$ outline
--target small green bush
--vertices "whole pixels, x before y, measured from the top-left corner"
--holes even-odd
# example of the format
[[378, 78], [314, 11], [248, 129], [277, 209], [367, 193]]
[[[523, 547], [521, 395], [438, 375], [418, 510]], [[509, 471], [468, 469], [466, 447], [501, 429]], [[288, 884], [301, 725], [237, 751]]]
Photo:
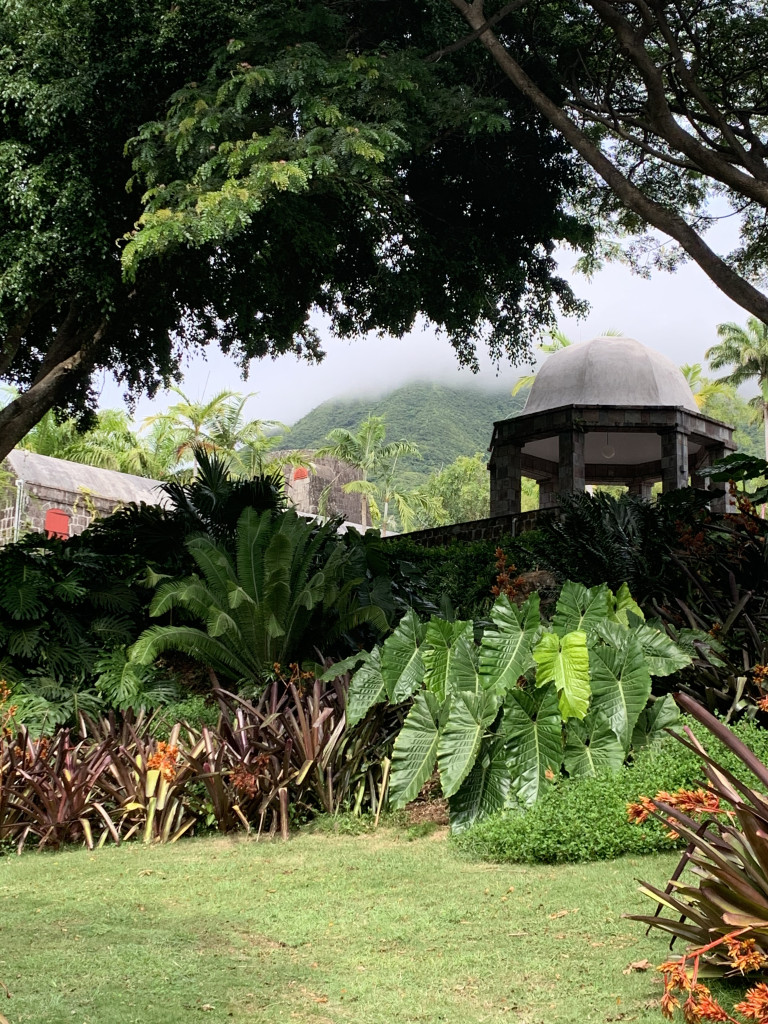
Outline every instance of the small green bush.
[[[574, 779], [560, 778], [531, 809], [502, 812], [483, 821], [453, 839], [458, 847], [476, 857], [499, 862], [548, 863], [587, 861], [672, 850], [682, 845], [681, 840], [669, 840], [664, 824], [650, 819], [641, 825], [631, 823], [627, 816], [627, 803], [636, 802], [641, 795], [654, 797], [658, 792], [701, 786], [703, 778], [701, 759], [670, 736], [653, 747], [640, 751], [631, 762], [617, 772]], [[738, 777], [750, 782], [742, 762], [696, 724], [692, 729], [710, 754]], [[748, 720], [736, 725], [733, 730], [763, 762], [768, 763], [768, 731]]]
[[203, 725], [213, 728], [217, 725], [219, 717], [219, 709], [217, 704], [213, 703], [204, 696], [191, 696], [184, 700], [166, 705], [154, 714], [150, 723], [150, 734], [157, 739], [166, 739], [177, 722], [184, 723], [199, 731]]

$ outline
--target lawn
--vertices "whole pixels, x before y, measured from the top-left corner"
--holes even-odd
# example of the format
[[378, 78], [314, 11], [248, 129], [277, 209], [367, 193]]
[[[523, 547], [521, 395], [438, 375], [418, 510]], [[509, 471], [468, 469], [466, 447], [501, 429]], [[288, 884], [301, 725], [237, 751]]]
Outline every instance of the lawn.
[[145, 848], [137, 844], [90, 853], [82, 851], [0, 858], [0, 977], [13, 993], [0, 1006], [11, 1024], [178, 1024], [199, 1020], [205, 1024], [346, 1024], [509, 1021], [525, 1024], [659, 1020], [660, 982], [654, 971], [622, 973], [632, 961], [661, 961], [666, 947], [661, 935], [646, 937], [641, 926], [622, 919], [622, 913], [650, 906], [637, 894], [637, 876], [663, 884], [677, 858], [666, 856], [551, 868], [475, 863], [460, 856], [441, 833], [410, 841], [404, 832], [388, 831], [356, 837], [303, 834], [287, 844], [216, 838], [183, 841], [173, 846]]

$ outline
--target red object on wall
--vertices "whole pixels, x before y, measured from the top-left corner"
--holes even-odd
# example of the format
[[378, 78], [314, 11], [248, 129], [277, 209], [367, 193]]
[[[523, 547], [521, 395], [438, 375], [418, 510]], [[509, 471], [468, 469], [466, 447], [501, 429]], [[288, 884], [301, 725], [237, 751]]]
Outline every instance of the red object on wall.
[[46, 512], [44, 528], [48, 538], [68, 539], [70, 535], [70, 515], [61, 509], [51, 509]]
[[309, 474], [306, 467], [295, 467], [293, 474], [293, 481], [297, 481], [307, 479]]

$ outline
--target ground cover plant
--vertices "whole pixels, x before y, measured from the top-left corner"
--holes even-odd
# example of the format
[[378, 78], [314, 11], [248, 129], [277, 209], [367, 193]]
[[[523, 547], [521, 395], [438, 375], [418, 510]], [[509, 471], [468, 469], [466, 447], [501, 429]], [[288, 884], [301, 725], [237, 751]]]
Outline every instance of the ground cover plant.
[[490, 623], [475, 634], [473, 622], [434, 617], [425, 625], [408, 612], [383, 644], [360, 657], [362, 664], [352, 678], [348, 706], [349, 724], [363, 720], [371, 707], [411, 705], [393, 749], [390, 800], [395, 809], [414, 799], [431, 776], [437, 763], [442, 793], [450, 802], [452, 828], [458, 831], [512, 803], [532, 806], [563, 766], [570, 776], [592, 775], [598, 770], [619, 768], [629, 752], [650, 742], [676, 714], [669, 698], [649, 703], [653, 675], [666, 676], [689, 664], [690, 657], [657, 628], [647, 624], [625, 585], [615, 595], [605, 585], [591, 589], [569, 582], [562, 587], [551, 622], [541, 617], [539, 595], [534, 592], [519, 608], [502, 592], [490, 611]]
[[[671, 838], [668, 824], [648, 816], [638, 825], [627, 809], [638, 804], [648, 795], [654, 796], [661, 792], [694, 791], [706, 784], [700, 757], [670, 736], [665, 736], [634, 753], [629, 761], [618, 770], [574, 779], [562, 778], [548, 788], [536, 804], [524, 811], [512, 810], [494, 815], [453, 838], [459, 847], [474, 856], [498, 862], [547, 863], [572, 863], [613, 858], [627, 854], [638, 855], [685, 846], [685, 839]], [[689, 717], [673, 727], [677, 733], [685, 723], [716, 759], [743, 781], [748, 781], [749, 775], [742, 762], [724, 745], [711, 737], [703, 727]], [[745, 718], [732, 730], [762, 761], [768, 761], [768, 731]]]
[[[528, 868], [471, 863], [437, 835], [409, 841], [405, 833], [386, 830], [357, 837], [302, 834], [289, 844], [256, 843], [215, 837], [163, 847], [131, 844], [119, 848], [0, 858], [0, 976], [13, 994], [0, 1005], [11, 1024], [180, 1024], [199, 1019], [212, 1024], [346, 1024], [411, 1024], [415, 1022], [465, 1024], [516, 1019], [531, 1024], [581, 1024], [626, 1015], [643, 1024], [656, 1020], [662, 988], [653, 970], [624, 972], [630, 964], [664, 957], [664, 937], [646, 938], [620, 911], [643, 908], [635, 880], [640, 866], [630, 858], [613, 864]], [[644, 872], [662, 885], [676, 858], [665, 856], [645, 861]]]

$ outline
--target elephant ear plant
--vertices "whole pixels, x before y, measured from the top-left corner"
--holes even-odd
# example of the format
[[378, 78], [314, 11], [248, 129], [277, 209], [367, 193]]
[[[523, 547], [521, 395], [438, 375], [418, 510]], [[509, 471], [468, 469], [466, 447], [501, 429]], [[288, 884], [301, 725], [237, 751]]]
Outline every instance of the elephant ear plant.
[[652, 676], [665, 676], [689, 664], [690, 658], [662, 632], [646, 622], [625, 584], [615, 594], [605, 585], [591, 589], [569, 581], [564, 585], [551, 623], [542, 620], [537, 593], [519, 607], [501, 595], [490, 612], [491, 621], [478, 640], [472, 622], [450, 622], [434, 617], [425, 625], [410, 611], [383, 644], [366, 654], [350, 685], [347, 722], [354, 726], [376, 703], [413, 701], [393, 750], [390, 790], [391, 805], [398, 808], [415, 798], [437, 765], [443, 794], [449, 799], [451, 827], [458, 831], [511, 803], [533, 805], [549, 780], [564, 767], [571, 776], [590, 775], [599, 769], [620, 767], [631, 747], [647, 744], [677, 715], [671, 698], [649, 703]]

